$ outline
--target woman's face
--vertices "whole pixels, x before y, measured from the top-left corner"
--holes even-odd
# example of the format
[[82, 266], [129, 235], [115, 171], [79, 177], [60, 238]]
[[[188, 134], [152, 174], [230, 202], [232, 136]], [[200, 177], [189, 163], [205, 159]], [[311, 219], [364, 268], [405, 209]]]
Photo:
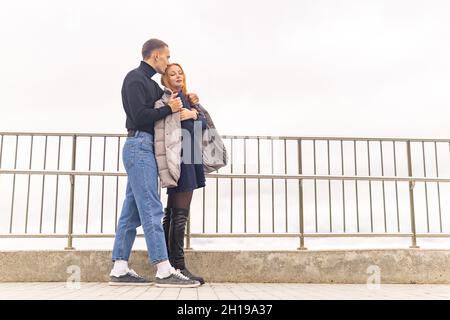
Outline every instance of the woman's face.
[[168, 76], [169, 87], [178, 91], [182, 88], [184, 81], [184, 76], [183, 72], [179, 66], [175, 65], [169, 67], [167, 72]]

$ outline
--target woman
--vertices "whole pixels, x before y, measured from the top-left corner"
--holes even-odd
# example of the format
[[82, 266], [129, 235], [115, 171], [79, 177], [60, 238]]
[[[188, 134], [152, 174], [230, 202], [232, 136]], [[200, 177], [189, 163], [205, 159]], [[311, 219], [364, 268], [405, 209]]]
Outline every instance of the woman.
[[168, 200], [163, 222], [170, 263], [183, 274], [191, 279], [204, 284], [204, 279], [191, 273], [186, 266], [184, 256], [184, 243], [185, 229], [188, 218], [191, 201], [194, 189], [205, 187], [205, 178], [202, 155], [202, 133], [207, 127], [207, 119], [199, 107], [190, 103], [199, 101], [194, 97], [188, 98], [185, 75], [181, 65], [176, 64], [169, 64], [161, 79], [162, 84], [166, 87], [162, 99], [155, 103], [155, 108], [163, 107], [171, 99], [180, 98], [183, 104], [181, 111], [168, 116], [155, 124], [155, 151], [162, 187], [167, 187]]

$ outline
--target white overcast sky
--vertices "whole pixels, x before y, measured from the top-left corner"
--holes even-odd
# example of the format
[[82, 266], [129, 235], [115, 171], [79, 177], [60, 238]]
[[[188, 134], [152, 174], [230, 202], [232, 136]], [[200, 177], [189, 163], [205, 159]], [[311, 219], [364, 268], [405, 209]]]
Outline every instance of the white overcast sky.
[[0, 131], [87, 132], [123, 133], [125, 118], [121, 103], [120, 90], [124, 75], [139, 64], [141, 46], [149, 38], [160, 38], [170, 45], [172, 61], [182, 63], [187, 74], [189, 90], [198, 94], [204, 106], [209, 109], [221, 134], [257, 134], [311, 136], [322, 135], [345, 136], [377, 136], [450, 137], [450, 1], [385, 0], [371, 1], [299, 0], [255, 1], [234, 0], [218, 1], [48, 1], [1, 0], [0, 5]]

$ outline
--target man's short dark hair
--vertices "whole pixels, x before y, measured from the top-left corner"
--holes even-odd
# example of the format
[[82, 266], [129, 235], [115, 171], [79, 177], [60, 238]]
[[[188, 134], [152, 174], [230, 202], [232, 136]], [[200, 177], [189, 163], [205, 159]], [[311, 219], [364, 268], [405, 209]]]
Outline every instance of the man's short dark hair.
[[144, 60], [148, 58], [154, 50], [161, 49], [168, 46], [166, 43], [158, 39], [151, 39], [147, 41], [146, 41], [143, 46], [142, 49], [142, 56]]

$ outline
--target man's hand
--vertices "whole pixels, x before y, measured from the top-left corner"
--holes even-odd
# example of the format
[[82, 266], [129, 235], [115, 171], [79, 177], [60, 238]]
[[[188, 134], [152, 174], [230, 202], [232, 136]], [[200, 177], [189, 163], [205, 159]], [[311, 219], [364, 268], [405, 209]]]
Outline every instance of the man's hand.
[[198, 98], [197, 94], [193, 93], [188, 93], [187, 95], [190, 103], [192, 104], [190, 105], [197, 105], [199, 102], [199, 96]]
[[196, 110], [191, 110], [184, 108], [183, 107], [180, 111], [180, 120], [182, 121], [192, 119], [196, 120], [198, 114]]
[[174, 93], [169, 99], [168, 105], [169, 105], [173, 113], [177, 112], [181, 110], [183, 106], [181, 99], [182, 98], [177, 97], [178, 95], [178, 93]]

